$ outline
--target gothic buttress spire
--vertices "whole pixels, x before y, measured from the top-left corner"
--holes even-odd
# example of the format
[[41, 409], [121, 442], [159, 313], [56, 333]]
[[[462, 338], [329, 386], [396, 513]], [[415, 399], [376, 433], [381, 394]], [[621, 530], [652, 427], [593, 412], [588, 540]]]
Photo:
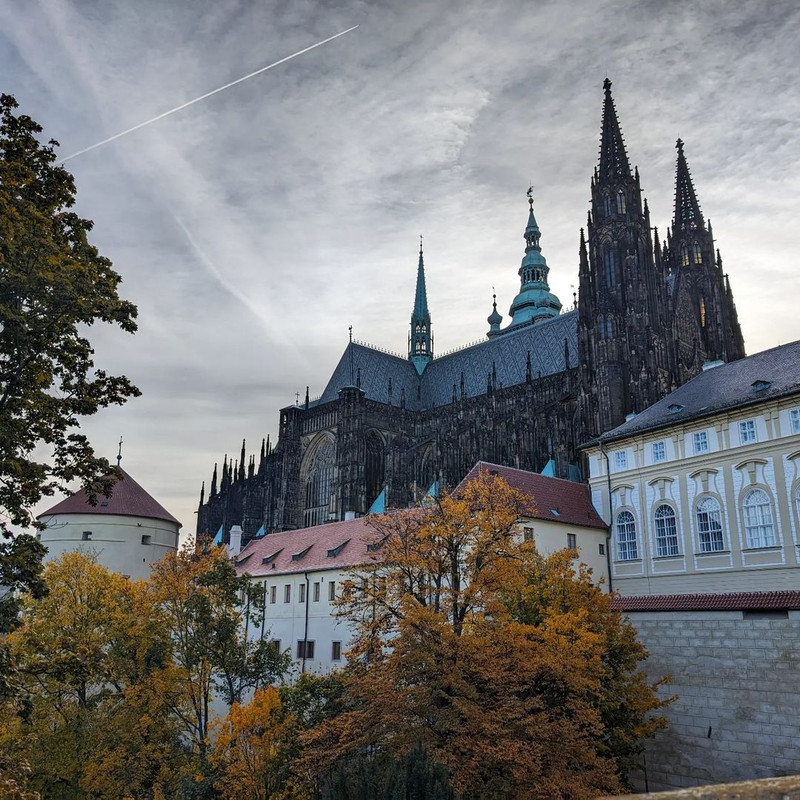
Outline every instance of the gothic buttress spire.
[[431, 331], [431, 320], [428, 308], [423, 255], [422, 236], [420, 236], [420, 247], [414, 306], [411, 318], [411, 327], [409, 345], [409, 357], [420, 376], [433, 356], [433, 339]]
[[684, 143], [680, 138], [675, 144], [678, 152], [676, 168], [676, 181], [674, 215], [672, 228], [675, 235], [699, 229], [704, 227], [704, 219], [697, 199], [695, 190], [683, 149]]
[[598, 179], [600, 184], [623, 184], [632, 181], [631, 172], [623, 137], [621, 133], [611, 89], [612, 83], [607, 77], [603, 83], [605, 94], [602, 118], [602, 128]]

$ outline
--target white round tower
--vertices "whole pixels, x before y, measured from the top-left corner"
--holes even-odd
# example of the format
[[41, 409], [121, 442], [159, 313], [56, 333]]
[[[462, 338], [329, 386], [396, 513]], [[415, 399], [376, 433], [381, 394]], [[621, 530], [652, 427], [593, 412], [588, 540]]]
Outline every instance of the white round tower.
[[45, 561], [58, 558], [63, 552], [80, 551], [95, 554], [99, 564], [133, 579], [149, 577], [151, 564], [158, 561], [168, 553], [177, 551], [180, 523], [122, 469], [123, 478], [115, 484], [110, 498], [99, 496], [96, 505], [90, 506], [86, 492], [82, 490], [65, 499], [37, 517], [47, 526], [41, 533], [41, 542], [48, 550]]

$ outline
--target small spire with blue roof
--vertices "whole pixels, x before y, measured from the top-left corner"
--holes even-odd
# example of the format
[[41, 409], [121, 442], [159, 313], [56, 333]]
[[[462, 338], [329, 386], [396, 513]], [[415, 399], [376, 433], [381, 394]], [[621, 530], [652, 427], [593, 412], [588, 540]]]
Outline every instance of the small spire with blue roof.
[[414, 306], [411, 317], [411, 328], [409, 342], [409, 359], [413, 364], [420, 375], [424, 372], [425, 368], [433, 356], [433, 339], [431, 329], [431, 317], [428, 309], [423, 254], [423, 238], [420, 234], [420, 246]]

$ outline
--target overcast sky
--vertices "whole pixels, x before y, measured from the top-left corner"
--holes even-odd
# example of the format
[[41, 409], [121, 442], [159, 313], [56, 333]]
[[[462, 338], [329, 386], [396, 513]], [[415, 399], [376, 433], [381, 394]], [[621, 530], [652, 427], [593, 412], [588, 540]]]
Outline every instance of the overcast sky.
[[256, 450], [265, 434], [277, 435], [278, 410], [306, 391], [319, 395], [347, 343], [349, 324], [357, 339], [404, 353], [414, 288], [419, 233], [424, 234], [429, 303], [439, 353], [485, 336], [493, 284], [504, 316], [519, 284], [528, 185], [532, 180], [552, 288], [567, 307], [577, 280], [577, 240], [588, 209], [589, 179], [597, 158], [603, 78], [609, 75], [632, 163], [638, 164], [654, 222], [662, 232], [671, 221], [676, 137], [682, 137], [703, 211], [711, 219], [734, 292], [749, 353], [797, 339], [797, 233], [800, 216], [800, 6], [793, 0], [680, 2], [492, 0], [329, 2], [325, 0], [30, 0], [0, 4], [0, 90], [11, 93], [67, 155], [356, 24], [357, 31], [68, 163], [78, 185], [78, 212], [96, 222], [91, 239], [124, 277], [120, 292], [139, 306], [139, 332], [133, 337], [105, 328], [91, 330], [99, 366], [131, 376], [144, 396], [104, 412], [85, 425], [99, 451], [113, 458], [120, 435], [125, 438], [123, 466], [193, 533], [200, 485], [225, 452], [238, 455], [242, 437]]

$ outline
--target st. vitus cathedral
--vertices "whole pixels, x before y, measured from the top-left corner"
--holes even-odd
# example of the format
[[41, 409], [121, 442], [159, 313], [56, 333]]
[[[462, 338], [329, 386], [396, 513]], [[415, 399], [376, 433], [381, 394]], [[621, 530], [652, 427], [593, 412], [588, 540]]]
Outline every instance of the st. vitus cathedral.
[[579, 445], [612, 429], [700, 372], [705, 362], [743, 358], [744, 344], [728, 279], [696, 196], [682, 144], [678, 139], [674, 217], [663, 244], [652, 230], [647, 202], [642, 198], [638, 169], [631, 170], [611, 91], [611, 81], [605, 80], [599, 163], [591, 179], [591, 212], [579, 240], [579, 288], [577, 308], [566, 311], [548, 286], [548, 268], [540, 246], [540, 232], [530, 195], [519, 291], [512, 304], [507, 326], [494, 304], [486, 340], [436, 359], [421, 247], [407, 359], [350, 341], [320, 398], [281, 409], [278, 444], [262, 443], [260, 455], [248, 457], [243, 446], [238, 464], [226, 459], [219, 476], [215, 466], [208, 499], [202, 491], [198, 513], [198, 533], [227, 537], [232, 525], [242, 525], [245, 540], [271, 532], [314, 525], [365, 513], [372, 507], [404, 507], [425, 495], [434, 483], [443, 488], [455, 485], [480, 460], [581, 480]]

